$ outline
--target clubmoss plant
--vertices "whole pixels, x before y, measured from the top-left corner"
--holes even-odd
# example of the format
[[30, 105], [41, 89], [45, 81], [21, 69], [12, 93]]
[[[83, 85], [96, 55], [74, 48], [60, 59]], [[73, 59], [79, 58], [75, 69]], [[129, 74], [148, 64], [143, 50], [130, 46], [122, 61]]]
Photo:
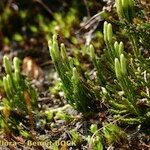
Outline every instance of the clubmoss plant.
[[[106, 48], [101, 56], [98, 58], [94, 51], [94, 48], [91, 44], [89, 47], [91, 60], [96, 70], [96, 82], [94, 81], [97, 85], [101, 91], [98, 92], [92, 89], [95, 89], [90, 85], [94, 85], [92, 81], [88, 77], [88, 83], [86, 78], [83, 77], [83, 73], [80, 72], [82, 67], [78, 67], [82, 64], [77, 65], [73, 59], [68, 59], [65, 49], [64, 45], [62, 43], [60, 50], [55, 35], [51, 43], [49, 40], [49, 47], [51, 56], [62, 83], [66, 98], [71, 105], [81, 112], [85, 114], [96, 109], [94, 101], [97, 99], [102, 99], [109, 104], [110, 109], [108, 110], [113, 114], [114, 118], [120, 118], [119, 122], [122, 122], [130, 124], [149, 124], [150, 102], [150, 96], [149, 92], [150, 82], [149, 78], [150, 76], [150, 71], [149, 67], [150, 65], [149, 54], [147, 50], [147, 45], [144, 44], [146, 40], [147, 36], [144, 36], [143, 32], [146, 32], [145, 28], [141, 33], [141, 28], [142, 24], [138, 25], [133, 22], [136, 16], [135, 7], [135, 2], [132, 0], [116, 0], [116, 6], [118, 15], [120, 20], [118, 21], [114, 21], [121, 29], [121, 33], [122, 34], [130, 39], [127, 43], [120, 41], [118, 42], [116, 37], [114, 37], [112, 28], [113, 28], [112, 24], [105, 21], [103, 28], [104, 39], [106, 46]], [[147, 55], [141, 53], [141, 49], [144, 49], [147, 53]], [[125, 118], [121, 118], [122, 115], [125, 115]], [[135, 33], [133, 33], [132, 29], [134, 29]], [[137, 31], [140, 31], [138, 36]], [[130, 45], [129, 48], [126, 44]]]
[[34, 129], [34, 123], [32, 111], [37, 109], [37, 93], [36, 91], [25, 78], [22, 74], [21, 76], [20, 64], [21, 62], [16, 56], [13, 60], [13, 65], [14, 69], [12, 71], [11, 62], [10, 63], [9, 58], [6, 56], [3, 57], [3, 62], [6, 74], [3, 78], [3, 85], [6, 95], [3, 99], [1, 103], [2, 109], [2, 113], [1, 113], [5, 126], [10, 130], [14, 128], [17, 130], [17, 125], [19, 125], [19, 117], [15, 117], [14, 116], [16, 113], [16, 116], [24, 116], [29, 115], [29, 121], [31, 128], [32, 132]]
[[135, 9], [134, 2], [135, 4], [134, 0], [116, 0], [116, 7], [118, 15], [121, 20], [126, 20], [124, 21], [132, 22], [132, 20], [135, 15]]
[[[118, 43], [118, 42], [114, 40], [113, 35], [112, 26], [110, 23], [104, 22], [104, 29], [103, 31], [104, 35], [104, 39], [106, 46], [107, 50], [104, 52], [105, 62], [107, 70], [100, 67], [103, 62], [103, 56], [99, 57], [99, 62], [92, 58], [96, 57], [94, 53], [93, 47], [91, 47], [91, 59], [97, 71], [97, 76], [99, 80], [104, 82], [104, 78], [106, 84], [99, 84], [105, 86], [101, 87], [103, 96], [104, 94], [105, 100], [109, 103], [111, 107], [110, 109], [113, 114], [115, 114], [114, 117], [118, 117], [122, 115], [130, 115], [121, 120], [124, 122], [131, 124], [145, 123], [149, 123], [150, 118], [149, 117], [150, 106], [149, 103], [149, 66], [149, 60], [147, 56], [141, 55], [140, 48], [146, 48], [144, 45], [140, 47], [137, 37], [136, 33], [134, 34], [131, 30], [134, 28], [138, 29], [135, 24], [131, 24], [135, 16], [134, 7], [134, 1], [128, 1], [116, 0], [117, 13], [118, 13], [120, 19], [117, 23], [124, 29], [123, 33], [130, 39], [130, 43], [133, 49], [129, 52], [125, 49], [124, 51], [124, 46], [123, 42]], [[139, 38], [144, 39], [141, 41], [145, 41], [146, 36], [142, 36], [143, 33], [139, 30]], [[111, 75], [108, 74], [108, 68], [110, 68]], [[142, 108], [143, 105], [144, 111]], [[146, 34], [146, 29], [145, 32]]]
[[95, 103], [96, 97], [94, 91], [94, 90], [91, 85], [86, 82], [83, 78], [79, 70], [79, 72], [78, 73], [77, 67], [78, 66], [74, 67], [73, 59], [71, 59], [69, 60], [67, 56], [65, 47], [62, 43], [60, 49], [58, 44], [56, 35], [54, 35], [52, 41], [49, 41], [49, 48], [51, 57], [53, 61], [58, 74], [61, 80], [66, 99], [67, 99], [68, 103], [81, 112], [86, 115], [92, 112], [96, 111]]
[[97, 58], [95, 54], [93, 45], [90, 45], [89, 50], [90, 48], [90, 53], [91, 61], [92, 61], [94, 66], [96, 69], [97, 79], [99, 83], [101, 86], [105, 85], [105, 81], [106, 83], [105, 78], [102, 71], [101, 70], [102, 66], [101, 61]]
[[106, 44], [107, 48], [109, 51], [107, 51], [108, 55], [108, 59], [112, 64], [114, 57], [115, 59], [115, 54], [113, 44], [113, 39], [112, 34], [113, 36], [112, 25], [111, 24], [105, 21], [104, 23], [103, 30], [104, 36], [104, 40]]
[[[27, 112], [28, 107], [30, 107], [29, 104], [31, 101], [32, 108], [36, 107], [37, 101], [37, 92], [35, 90], [29, 83], [21, 74], [20, 67], [20, 61], [16, 56], [13, 60], [14, 72], [12, 71], [11, 64], [8, 57], [6, 56], [4, 56], [3, 59], [4, 66], [6, 74], [3, 78], [3, 83], [4, 87], [7, 97], [11, 104], [12, 105], [11, 108], [20, 109], [21, 109], [22, 112]], [[28, 95], [25, 93], [28, 93], [30, 97], [30, 102], [27, 100], [25, 95]]]
[[149, 32], [150, 26], [146, 18], [149, 17], [144, 14], [144, 9], [146, 8], [138, 8], [136, 4], [139, 1], [131, 0], [116, 0], [115, 4], [116, 4], [117, 13], [119, 17], [120, 20], [118, 21], [115, 20], [114, 22], [119, 25], [121, 30], [124, 29], [122, 30], [126, 32], [124, 32], [127, 36], [131, 42], [132, 44], [134, 56], [135, 55], [139, 60], [141, 56], [141, 49], [145, 48], [145, 52], [148, 48], [149, 50], [150, 45], [148, 41], [150, 40], [150, 34]]
[[[121, 115], [129, 113], [131, 115], [131, 119], [130, 117], [126, 117], [125, 119], [121, 119], [125, 122], [127, 122], [131, 124], [138, 123], [148, 122], [149, 118], [147, 114], [149, 111], [149, 97], [146, 96], [145, 103], [146, 110], [142, 112], [142, 109], [138, 105], [139, 102], [142, 101], [143, 97], [141, 94], [136, 92], [139, 88], [145, 84], [145, 88], [147, 84], [148, 83], [144, 83], [144, 79], [141, 75], [145, 72], [145, 76], [149, 76], [147, 73], [148, 66], [145, 68], [143, 68], [141, 63], [139, 62], [141, 61], [137, 61], [137, 57], [130, 55], [132, 54], [127, 54], [124, 49], [124, 45], [121, 41], [118, 45], [118, 42], [108, 42], [108, 40], [105, 40], [107, 48], [108, 53], [106, 52], [108, 56], [110, 56], [114, 63], [113, 62], [114, 65], [110, 64], [110, 69], [111, 67], [112, 72], [115, 72], [116, 78], [115, 80], [115, 75], [113, 78], [111, 77], [114, 81], [114, 85], [109, 84], [104, 87], [102, 87], [102, 93], [106, 96], [104, 96], [107, 101], [109, 100], [109, 102], [111, 106], [110, 110], [116, 115], [115, 118], [118, 114], [118, 118]], [[107, 33], [104, 28], [104, 37], [107, 37]], [[104, 27], [105, 29], [107, 25], [108, 27], [108, 23], [104, 23]], [[143, 56], [139, 57], [138, 55], [138, 59], [143, 59]], [[108, 87], [113, 87], [115, 88], [111, 89]], [[150, 82], [147, 79], [146, 82]], [[131, 61], [128, 60], [133, 60], [131, 64]], [[110, 54], [110, 51], [112, 55], [108, 55]], [[121, 95], [119, 94], [122, 93]]]

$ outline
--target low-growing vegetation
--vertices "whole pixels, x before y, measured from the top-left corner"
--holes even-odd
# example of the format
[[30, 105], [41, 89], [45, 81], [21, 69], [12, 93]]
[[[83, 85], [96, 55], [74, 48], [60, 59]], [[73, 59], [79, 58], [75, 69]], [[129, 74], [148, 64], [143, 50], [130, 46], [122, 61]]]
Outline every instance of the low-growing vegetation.
[[[0, 19], [5, 22], [0, 24], [2, 28], [0, 34], [4, 33], [2, 39], [2, 57], [2, 65], [0, 75], [0, 142], [2, 143], [7, 142], [7, 145], [1, 143], [2, 148], [15, 149], [16, 147], [19, 149], [50, 149], [54, 150], [85, 149], [92, 150], [115, 149], [134, 149], [145, 150], [150, 148], [150, 68], [150, 46], [149, 42], [150, 38], [149, 6], [149, 2], [137, 0], [117, 0], [108, 2], [86, 1], [78, 4], [71, 2], [63, 1], [63, 6], [55, 10], [66, 9], [67, 13], [62, 13], [58, 11], [53, 13], [49, 7], [51, 3], [40, 0], [37, 1], [51, 16], [51, 21], [40, 12], [35, 17], [32, 22], [27, 10], [19, 10], [17, 16], [21, 24], [29, 20], [30, 24], [27, 24], [25, 33], [29, 30], [34, 36], [30, 46], [26, 49], [26, 42], [28, 35], [21, 35], [16, 31], [10, 30], [17, 25], [7, 28], [12, 32], [12, 36], [9, 36], [4, 32], [10, 20], [9, 19], [14, 13], [11, 9], [10, 5], [16, 10], [17, 3], [0, 3], [0, 8], [8, 10], [3, 12]], [[17, 54], [10, 55], [7, 48], [10, 46], [13, 40], [19, 48], [25, 48], [26, 52], [17, 52]], [[86, 8], [88, 18], [86, 24], [84, 20], [79, 28], [82, 15], [80, 11], [81, 6]], [[47, 51], [36, 52], [28, 49], [33, 49], [38, 46], [42, 37], [43, 37], [42, 45]], [[90, 18], [90, 11], [97, 6], [104, 9]], [[79, 37], [80, 33], [84, 37]], [[53, 5], [52, 9], [57, 7]], [[50, 57], [48, 57], [48, 48]], [[36, 42], [33, 40], [37, 38]], [[33, 51], [28, 53], [26, 51]], [[59, 4], [59, 2], [54, 3]]]

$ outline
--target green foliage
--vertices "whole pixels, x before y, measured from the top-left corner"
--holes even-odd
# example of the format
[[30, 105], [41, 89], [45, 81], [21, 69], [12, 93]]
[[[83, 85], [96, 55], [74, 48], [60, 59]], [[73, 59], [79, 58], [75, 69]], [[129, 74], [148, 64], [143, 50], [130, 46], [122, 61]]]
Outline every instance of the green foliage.
[[8, 57], [6, 56], [3, 57], [3, 62], [6, 74], [3, 78], [3, 85], [6, 95], [6, 97], [1, 101], [2, 110], [1, 114], [6, 127], [10, 130], [14, 127], [17, 131], [17, 125], [19, 125], [19, 118], [13, 116], [15, 115], [12, 114], [16, 113], [18, 115], [22, 116], [29, 115], [31, 118], [31, 112], [32, 110], [36, 110], [37, 106], [37, 93], [35, 90], [25, 78], [22, 74], [21, 76], [20, 65], [20, 61], [16, 56], [13, 60], [13, 70], [12, 72], [11, 62], [10, 62]]
[[55, 116], [55, 119], [64, 120], [64, 121], [69, 122], [73, 120], [74, 118], [70, 115], [64, 112], [57, 112]]
[[[98, 92], [92, 89], [90, 85], [95, 85], [88, 79], [89, 86], [80, 72], [82, 66], [79, 62], [75, 63], [74, 59], [68, 59], [67, 55], [65, 51], [64, 45], [61, 45], [61, 51], [60, 53], [58, 44], [56, 40], [56, 36], [53, 37], [53, 41], [49, 43], [49, 47], [51, 56], [62, 83], [66, 98], [71, 105], [81, 112], [86, 112], [90, 110], [95, 110], [93, 101], [97, 99], [104, 99], [110, 106], [110, 112], [113, 114], [114, 118], [120, 118], [120, 122], [132, 124], [138, 124], [149, 123], [150, 99], [149, 89], [150, 85], [149, 74], [150, 76], [150, 68], [149, 70], [150, 63], [148, 55], [142, 55], [141, 49], [147, 50], [147, 45], [142, 45], [147, 37], [142, 34], [147, 30], [141, 31], [134, 22], [135, 16], [135, 10], [134, 1], [128, 0], [126, 4], [124, 0], [116, 0], [117, 13], [120, 19], [119, 21], [113, 21], [121, 28], [121, 32], [125, 37], [129, 38], [131, 47], [125, 47], [122, 41], [118, 42], [113, 34], [112, 25], [111, 23], [104, 22], [103, 32], [104, 34], [104, 40], [106, 45], [106, 49], [100, 57], [97, 57], [94, 51], [94, 47], [92, 45], [89, 47], [90, 51], [90, 57], [93, 64], [96, 70], [96, 79], [97, 86], [101, 86], [101, 92]], [[135, 34], [131, 31], [134, 27], [138, 32], [139, 30], [139, 35]], [[120, 117], [125, 114], [124, 118]], [[129, 45], [129, 42], [125, 43]]]
[[127, 138], [127, 136], [125, 132], [123, 131], [117, 126], [113, 124], [109, 123], [110, 124], [106, 123], [105, 122], [103, 129], [103, 133], [105, 138], [107, 142], [111, 145], [118, 143], [121, 143], [121, 140], [123, 140]]
[[71, 130], [70, 132], [72, 139], [72, 141], [75, 142], [76, 146], [78, 146], [82, 143], [82, 139], [79, 134], [75, 129]]
[[65, 92], [65, 96], [69, 104], [70, 104], [74, 107], [81, 112], [82, 112], [87, 115], [92, 112], [96, 111], [94, 102], [96, 98], [94, 92], [93, 88], [82, 78], [84, 77], [80, 77], [81, 73], [77, 71], [78, 65], [77, 67], [73, 67], [74, 64], [73, 59], [68, 59], [66, 52], [66, 50], [63, 44], [62, 43], [59, 51], [59, 45], [58, 47], [57, 37], [55, 36], [53, 36], [53, 40], [51, 41], [49, 41], [49, 48], [51, 57], [53, 61], [58, 74], [61, 80], [64, 92]]
[[[122, 42], [121, 41], [119, 45], [115, 40], [113, 43], [112, 38], [112, 29], [111, 25], [106, 22], [104, 24], [104, 39], [107, 47], [107, 51], [105, 52], [109, 59], [108, 59], [111, 63], [108, 65], [111, 67], [111, 71], [115, 73], [117, 78], [115, 80], [115, 76], [111, 77], [114, 81], [113, 84], [115, 85], [105, 85], [105, 88], [102, 87], [102, 93], [103, 93], [106, 100], [107, 101], [111, 104], [111, 110], [115, 117], [119, 118], [122, 114], [126, 114], [130, 115], [121, 120], [130, 124], [139, 123], [149, 123], [149, 119], [150, 119], [147, 114], [150, 110], [149, 99], [149, 93], [148, 89], [150, 81], [149, 80], [149, 60], [140, 54], [139, 49], [140, 49], [139, 44], [136, 43], [137, 41], [136, 37], [128, 33], [130, 29], [126, 30], [126, 27], [123, 31], [127, 33], [126, 35], [128, 35], [129, 39], [132, 39], [131, 44], [133, 48], [133, 53], [131, 50], [131, 53], [126, 53], [124, 50], [124, 46]], [[117, 11], [120, 18], [125, 19], [128, 21], [132, 18], [133, 20], [134, 15], [130, 13], [130, 17], [125, 16], [129, 14], [129, 8], [134, 10], [133, 6], [134, 2], [133, 1], [126, 4], [122, 1], [116, 0]], [[125, 23], [124, 20], [123, 21], [126, 25], [127, 27], [131, 25], [129, 21], [129, 23]], [[140, 60], [144, 60], [145, 64], [143, 69], [142, 61]], [[119, 95], [120, 91], [122, 91], [122, 95]], [[108, 88], [113, 86], [113, 89]], [[138, 91], [140, 87], [141, 91]], [[143, 100], [144, 100], [143, 104], [141, 104]], [[130, 6], [130, 8], [128, 4], [132, 5]], [[127, 5], [126, 7], [123, 5]], [[119, 13], [123, 12], [123, 14]], [[144, 95], [141, 93], [145, 93]], [[145, 109], [143, 112], [143, 108]], [[122, 23], [121, 26], [122, 28]]]
[[[92, 139], [90, 138], [92, 137], [88, 137], [88, 141], [91, 145], [92, 149], [95, 150], [103, 150], [102, 137], [98, 131], [98, 128], [96, 124], [92, 124], [90, 128], [90, 132], [93, 134], [95, 134], [95, 135]], [[90, 143], [91, 139], [92, 140], [92, 142]]]
[[[74, 35], [74, 31], [79, 28], [79, 25], [82, 19], [82, 18], [85, 14], [86, 9], [84, 5], [81, 1], [77, 0], [77, 2], [71, 1], [61, 1], [57, 0], [47, 1], [39, 0], [33, 1], [27, 2], [29, 1], [20, 1], [10, 2], [8, 0], [4, 1], [1, 1], [0, 4], [0, 25], [1, 41], [1, 45], [2, 47], [10, 45], [11, 41], [17, 44], [17, 48], [21, 46], [22, 48], [26, 48], [25, 47], [26, 42], [30, 43], [30, 38], [34, 39], [39, 42], [32, 43], [31, 41], [32, 49], [33, 47], [38, 45], [38, 46], [42, 43], [44, 47], [47, 37], [51, 36], [53, 34], [58, 34], [68, 39], [69, 43], [74, 43], [72, 44], [78, 43], [77, 39]], [[90, 7], [93, 9], [95, 5], [93, 2], [90, 2], [94, 4]], [[13, 44], [10, 46], [14, 46]]]
[[141, 8], [137, 8], [137, 7], [135, 4], [138, 2], [134, 0], [116, 0], [116, 3], [117, 13], [120, 19], [119, 21], [113, 21], [116, 23], [121, 27], [119, 28], [125, 30], [123, 31], [127, 36], [132, 43], [133, 51], [134, 55], [137, 57], [141, 55], [141, 48], [144, 48], [144, 51], [148, 51], [146, 50], [149, 49], [150, 45], [148, 41], [150, 40], [150, 33], [148, 32], [146, 32], [150, 29], [150, 25], [147, 20], [148, 17], [145, 13], [144, 15], [145, 8], [139, 7]]
[[3, 58], [4, 66], [6, 74], [3, 78], [3, 83], [4, 87], [7, 97], [7, 98], [10, 103], [12, 109], [21, 109], [21, 111], [26, 112], [26, 101], [24, 95], [25, 93], [23, 92], [28, 92], [30, 96], [31, 103], [33, 108], [34, 108], [34, 105], [36, 109], [37, 99], [37, 94], [35, 90], [29, 83], [21, 74], [20, 67], [20, 60], [16, 57], [13, 59], [14, 71], [13, 73], [10, 62], [7, 56], [4, 56]]
[[61, 35], [66, 38], [70, 38], [70, 37], [72, 38], [71, 34], [70, 30], [71, 31], [73, 26], [77, 24], [79, 21], [79, 19], [77, 17], [77, 9], [71, 8], [70, 9], [64, 17], [61, 13], [55, 13], [53, 14], [54, 20], [50, 25], [49, 30], [50, 33], [56, 34], [56, 33], [60, 35]]
[[134, 0], [116, 0], [116, 7], [119, 18], [124, 20], [125, 19], [127, 21], [131, 22], [133, 18], [135, 15], [135, 9], [134, 2], [135, 4]]
[[[108, 87], [106, 85], [106, 89], [102, 88], [103, 93], [105, 98], [110, 100], [110, 104], [112, 105], [111, 111], [119, 117], [121, 115], [128, 113], [132, 116], [131, 118], [121, 119], [127, 122], [132, 124], [134, 123], [138, 123], [147, 122], [148, 118], [147, 114], [149, 111], [149, 101], [148, 94], [145, 98], [138, 92], [137, 94], [136, 92], [141, 85], [142, 83], [146, 87], [149, 81], [143, 82], [145, 80], [141, 74], [142, 72], [138, 72], [139, 67], [143, 70], [143, 74], [145, 71], [146, 73], [146, 79], [149, 73], [147, 75], [148, 69], [148, 65], [146, 68], [142, 68], [142, 65], [139, 61], [137, 64], [137, 58], [133, 56], [130, 54], [126, 54], [124, 55], [123, 46], [124, 48], [122, 41], [119, 45], [118, 42], [115, 42], [114, 47], [112, 43], [105, 42], [109, 44], [108, 48], [113, 46], [113, 49], [108, 49], [108, 51], [113, 50], [112, 54], [111, 59], [114, 60], [114, 66], [112, 71], [114, 71], [116, 75], [117, 79], [117, 83], [114, 77], [114, 82], [116, 89], [115, 87], [113, 91], [109, 91]], [[147, 99], [145, 105], [146, 108], [145, 111], [142, 111], [142, 107], [141, 109], [138, 104], [143, 98], [145, 99], [146, 98]], [[119, 91], [117, 90], [121, 90], [124, 94], [120, 96], [122, 97], [118, 97], [119, 95], [118, 96]], [[135, 66], [132, 65], [130, 60], [132, 60], [133, 64], [133, 61]], [[139, 60], [144, 58], [138, 56]], [[104, 25], [104, 29], [106, 27], [105, 26], [106, 22]], [[125, 55], [126, 55], [127, 58], [125, 58]], [[106, 34], [105, 31], [104, 34]], [[147, 69], [145, 70], [142, 69]], [[138, 73], [138, 78], [137, 76]], [[121, 89], [118, 88], [120, 87]]]
[[127, 139], [127, 134], [120, 128], [118, 126], [111, 123], [104, 123], [102, 128], [98, 129], [98, 128], [97, 124], [92, 124], [90, 127], [90, 131], [93, 135], [92, 136], [88, 136], [87, 138], [88, 144], [89, 142], [89, 147], [90, 149], [99, 150], [103, 150], [104, 146], [104, 145], [109, 144], [107, 145], [112, 145], [112, 146], [117, 144], [121, 144], [121, 142]]
[[94, 48], [91, 44], [90, 46], [90, 53], [91, 61], [93, 62], [94, 68], [95, 66], [97, 73], [96, 71], [97, 75], [97, 79], [100, 85], [103, 86], [105, 83], [106, 82], [103, 74], [101, 70], [102, 64], [101, 63], [96, 56], [94, 52]]
[[30, 137], [30, 134], [26, 131], [22, 130], [20, 130], [20, 135], [21, 135], [27, 139], [31, 138]]

